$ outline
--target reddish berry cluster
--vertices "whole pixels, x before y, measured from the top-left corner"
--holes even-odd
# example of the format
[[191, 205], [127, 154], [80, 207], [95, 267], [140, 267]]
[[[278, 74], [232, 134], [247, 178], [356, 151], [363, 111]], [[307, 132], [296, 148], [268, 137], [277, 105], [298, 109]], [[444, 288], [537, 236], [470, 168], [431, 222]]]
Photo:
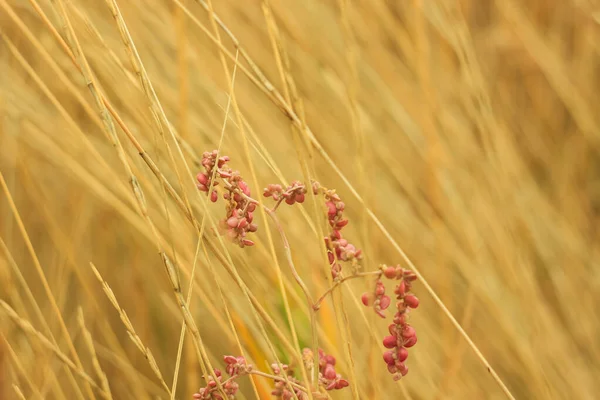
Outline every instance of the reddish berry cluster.
[[327, 209], [327, 215], [329, 224], [331, 228], [331, 232], [325, 239], [328, 252], [328, 257], [333, 278], [336, 279], [340, 277], [341, 269], [341, 264], [337, 261], [352, 262], [353, 264], [362, 259], [362, 250], [358, 249], [352, 244], [342, 237], [341, 230], [347, 225], [349, 221], [345, 219], [343, 213], [345, 208], [345, 204], [335, 192], [335, 190], [326, 189], [317, 182], [313, 182], [312, 186], [315, 195], [320, 194], [324, 196]]
[[[204, 173], [198, 173], [197, 177], [199, 190], [208, 192], [211, 185], [216, 187], [220, 182], [211, 180], [214, 174], [223, 181], [225, 193], [224, 192], [223, 197], [227, 203], [226, 217], [220, 221], [219, 228], [222, 234], [225, 234], [227, 238], [236, 243], [241, 247], [250, 246], [254, 245], [254, 242], [246, 237], [248, 233], [255, 232], [258, 227], [253, 222], [253, 213], [256, 208], [256, 202], [250, 198], [251, 192], [248, 185], [243, 179], [238, 171], [233, 170], [226, 164], [230, 159], [228, 156], [218, 157], [217, 150], [211, 152], [205, 152], [203, 155], [202, 164], [205, 169]], [[213, 190], [210, 195], [211, 201], [216, 202], [218, 198], [216, 190]]]
[[282, 379], [276, 380], [271, 395], [275, 396], [277, 399], [286, 400], [290, 400], [294, 398], [294, 396], [299, 400], [304, 400], [308, 399], [308, 395], [304, 391], [297, 387], [292, 387], [286, 382], [288, 382], [300, 385], [303, 383], [295, 378], [293, 371], [288, 365], [282, 363], [281, 368], [278, 364], [274, 363], [271, 366], [273, 373], [283, 378]]
[[335, 368], [336, 360], [334, 356], [326, 354], [322, 349], [319, 349], [319, 380], [321, 384], [325, 386], [326, 390], [341, 389], [348, 386], [349, 382], [341, 377], [341, 375], [336, 372]]
[[266, 197], [272, 197], [276, 202], [285, 201], [287, 205], [292, 205], [295, 203], [303, 203], [305, 199], [306, 188], [300, 181], [294, 181], [284, 190], [281, 185], [277, 184], [270, 184], [264, 189], [263, 194]]
[[198, 400], [219, 400], [234, 399], [239, 387], [239, 386], [235, 379], [239, 376], [247, 374], [248, 372], [252, 370], [252, 366], [246, 363], [245, 357], [224, 356], [224, 360], [227, 365], [226, 370], [230, 377], [224, 381], [221, 371], [217, 369], [214, 370], [214, 374], [221, 385], [227, 397], [223, 398], [223, 394], [219, 391], [217, 383], [213, 377], [214, 376], [209, 376], [208, 382], [206, 387], [201, 388], [198, 392], [193, 395], [193, 399]]
[[[388, 326], [390, 335], [383, 338], [383, 346], [390, 350], [383, 353], [383, 358], [387, 365], [389, 371], [393, 376], [396, 381], [408, 373], [408, 368], [404, 363], [408, 357], [408, 353], [407, 349], [415, 345], [417, 341], [415, 329], [407, 322], [409, 311], [418, 307], [419, 301], [417, 297], [410, 293], [412, 283], [417, 279], [416, 275], [411, 271], [397, 267], [383, 265], [381, 268], [383, 276], [389, 279], [400, 280], [393, 291], [396, 296], [396, 312], [393, 318], [393, 323]], [[390, 297], [385, 294], [385, 287], [382, 281], [378, 279], [375, 284], [375, 288], [373, 293], [365, 293], [362, 297], [362, 302], [367, 306], [372, 305], [376, 313], [381, 317], [385, 318], [384, 310], [390, 306], [391, 302]]]

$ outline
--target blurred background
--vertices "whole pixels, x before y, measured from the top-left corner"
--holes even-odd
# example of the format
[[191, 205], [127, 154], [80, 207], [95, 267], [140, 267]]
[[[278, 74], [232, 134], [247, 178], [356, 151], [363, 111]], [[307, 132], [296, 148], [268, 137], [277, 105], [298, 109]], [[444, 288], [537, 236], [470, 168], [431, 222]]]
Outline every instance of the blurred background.
[[[248, 181], [256, 198], [267, 184], [313, 179], [339, 192], [351, 221], [344, 235], [366, 254], [360, 270], [373, 271], [382, 263], [410, 268], [406, 254], [516, 399], [595, 399], [600, 388], [599, 290], [600, 146], [600, 3], [595, 0], [402, 1], [362, 0], [317, 1], [157, 0], [0, 0], [0, 300], [0, 398], [102, 398], [103, 372], [114, 398], [189, 398], [205, 383], [191, 335], [181, 339], [183, 317], [159, 252], [166, 252], [178, 270], [185, 297], [194, 276], [190, 308], [210, 364], [223, 369], [223, 354], [242, 355], [264, 372], [274, 360], [292, 361], [291, 350], [311, 345], [311, 327], [307, 306], [285, 260], [283, 243], [272, 221], [257, 211], [256, 246], [243, 248], [219, 240], [213, 229], [225, 213], [222, 199], [214, 205], [196, 190], [194, 179], [203, 152], [219, 148]], [[422, 304], [410, 317], [420, 339], [408, 358], [409, 375], [395, 383], [381, 358], [388, 323], [360, 304], [360, 294], [372, 287], [372, 280], [354, 278], [328, 298], [317, 315], [319, 345], [338, 359], [337, 369], [353, 386], [330, 394], [333, 399], [501, 399], [507, 396], [425, 286], [418, 280], [413, 288]], [[296, 267], [315, 299], [332, 284], [321, 242], [326, 223], [322, 205], [312, 200], [278, 210]], [[270, 398], [271, 380], [241, 377], [239, 398]], [[90, 266], [92, 262], [114, 295], [113, 303]]]

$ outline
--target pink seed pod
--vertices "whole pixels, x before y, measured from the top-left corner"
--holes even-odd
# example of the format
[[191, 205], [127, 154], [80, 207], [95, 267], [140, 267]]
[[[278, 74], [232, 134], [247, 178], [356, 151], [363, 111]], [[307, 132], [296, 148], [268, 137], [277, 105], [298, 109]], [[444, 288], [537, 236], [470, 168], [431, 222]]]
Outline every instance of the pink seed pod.
[[246, 196], [250, 196], [251, 194], [251, 192], [246, 182], [244, 181], [240, 181], [238, 185], [239, 187]]
[[383, 340], [383, 344], [385, 348], [391, 349], [397, 346], [397, 338], [394, 336], [386, 336]]
[[252, 212], [248, 212], [246, 218], [248, 222], [248, 223], [252, 223], [253, 219], [253, 214]]
[[248, 212], [254, 212], [256, 208], [256, 203], [250, 203], [247, 208]]
[[411, 326], [407, 324], [408, 325], [405, 325], [401, 333], [403, 337], [407, 339], [415, 336], [416, 334], [416, 333], [415, 329]]
[[365, 292], [361, 297], [361, 299], [362, 303], [366, 306], [369, 306], [371, 303], [371, 298], [373, 296], [369, 293]]
[[243, 239], [241, 242], [243, 245], [248, 246], [253, 246], [254, 244], [255, 243], [251, 240], [247, 239]]
[[336, 228], [339, 229], [340, 229], [346, 226], [349, 222], [349, 220], [342, 220], [338, 222], [337, 221]]
[[387, 366], [388, 370], [391, 374], [395, 374], [397, 372], [397, 368], [396, 368], [395, 364], [388, 364]]
[[419, 301], [417, 297], [413, 295], [407, 295], [406, 297], [405, 295], [404, 301], [407, 306], [414, 309], [418, 307], [419, 303]]
[[332, 365], [333, 367], [336, 363], [336, 358], [334, 356], [330, 355], [326, 355], [325, 358], [326, 363]]
[[200, 191], [204, 192], [207, 192], [208, 190], [208, 188], [203, 184], [199, 183], [198, 185], [197, 183], [197, 187]]
[[235, 217], [231, 216], [233, 217], [228, 218], [227, 221], [227, 225], [232, 228], [234, 228], [238, 226], [239, 220]]
[[297, 195], [295, 199], [297, 203], [303, 203], [305, 200], [305, 194], [303, 193], [301, 193]]
[[285, 202], [289, 205], [293, 205], [295, 201], [293, 195], [289, 196], [285, 199]]
[[408, 357], [408, 353], [407, 349], [403, 347], [399, 347], [397, 353], [397, 357], [400, 362], [404, 362], [407, 358]]
[[328, 215], [331, 217], [335, 216], [337, 212], [337, 209], [335, 203], [328, 201], [326, 204], [326, 205], [328, 209]]
[[208, 177], [203, 173], [198, 173], [196, 177], [199, 183], [205, 186], [207, 186], [208, 181]]
[[404, 325], [406, 322], [406, 315], [403, 313], [396, 313], [394, 316], [393, 323], [397, 325]]
[[335, 379], [336, 377], [336, 372], [332, 364], [327, 364], [324, 369], [323, 371], [323, 375], [326, 379], [331, 380]]
[[398, 371], [402, 374], [400, 375], [405, 376], [408, 372], [408, 367], [406, 365], [402, 363], [398, 368]]
[[248, 231], [251, 232], [256, 232], [258, 228], [259, 227], [255, 224], [249, 224], [248, 227]]
[[404, 280], [397, 285], [394, 291], [394, 293], [398, 295], [399, 298], [403, 298], [406, 291], [406, 284]]
[[395, 364], [395, 361], [392, 349], [383, 353], [383, 358], [387, 365], [393, 364]]
[[210, 199], [213, 203], [217, 201], [218, 199], [218, 195], [217, 191], [213, 191], [211, 194]]
[[380, 306], [381, 310], [384, 310], [388, 308], [391, 303], [391, 300], [389, 296], [385, 295], [381, 297], [380, 302]]
[[227, 355], [222, 358], [224, 358], [224, 362], [228, 364], [233, 364], [237, 363], [237, 358], [233, 356], [229, 355]]
[[389, 266], [385, 268], [383, 272], [386, 278], [391, 279], [397, 278], [396, 277], [396, 269], [393, 267]]
[[399, 327], [395, 324], [391, 324], [388, 326], [388, 330], [390, 334], [390, 335], [397, 336], [398, 328]]
[[336, 384], [335, 388], [338, 389], [342, 389], [350, 385], [348, 381], [344, 379], [340, 379]]
[[413, 346], [417, 343], [417, 337], [415, 336], [413, 336], [405, 340], [403, 346], [407, 348], [409, 348]]
[[248, 226], [248, 222], [246, 218], [242, 218], [239, 222], [237, 227], [240, 229], [242, 229]]

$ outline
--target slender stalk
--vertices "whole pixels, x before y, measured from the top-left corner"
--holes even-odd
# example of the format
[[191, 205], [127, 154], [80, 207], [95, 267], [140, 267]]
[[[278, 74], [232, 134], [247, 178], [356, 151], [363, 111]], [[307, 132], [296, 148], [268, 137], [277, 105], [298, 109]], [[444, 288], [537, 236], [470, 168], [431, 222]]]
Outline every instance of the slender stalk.
[[319, 310], [323, 301], [325, 300], [325, 298], [344, 282], [351, 279], [372, 276], [379, 276], [383, 273], [380, 271], [370, 271], [368, 272], [362, 272], [347, 276], [340, 279], [335, 282], [332, 287], [331, 287], [325, 292], [323, 294], [312, 306], [315, 311]]

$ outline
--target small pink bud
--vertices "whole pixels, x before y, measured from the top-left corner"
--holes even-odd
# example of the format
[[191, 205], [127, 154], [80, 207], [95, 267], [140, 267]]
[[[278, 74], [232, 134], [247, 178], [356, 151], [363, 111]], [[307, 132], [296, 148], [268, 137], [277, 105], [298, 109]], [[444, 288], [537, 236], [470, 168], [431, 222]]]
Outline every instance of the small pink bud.
[[394, 267], [389, 266], [385, 268], [383, 272], [387, 279], [394, 279], [396, 276], [396, 271]]
[[395, 360], [393, 355], [393, 351], [389, 350], [391, 351], [385, 351], [383, 354], [383, 358], [386, 363], [386, 364], [390, 365], [391, 364], [395, 364]]
[[325, 358], [326, 363], [334, 366], [336, 363], [336, 358], [334, 356], [330, 355], [326, 355]]
[[272, 193], [271, 192], [268, 188], [265, 188], [263, 192], [263, 196], [266, 197], [271, 197]]
[[397, 372], [397, 368], [396, 368], [395, 364], [388, 364], [387, 367], [389, 372], [393, 374], [395, 374]]
[[390, 335], [394, 335], [395, 336], [397, 335], [397, 331], [398, 329], [396, 324], [390, 324], [388, 327], [388, 328]]
[[258, 228], [259, 227], [255, 224], [249, 224], [248, 227], [248, 231], [251, 232], [256, 232]]
[[397, 355], [398, 359], [400, 362], [404, 362], [407, 358], [408, 357], [408, 353], [407, 349], [403, 347], [399, 347], [398, 350]]
[[371, 294], [370, 294], [366, 292], [361, 296], [361, 300], [362, 302], [365, 306], [369, 306], [371, 302]]
[[249, 223], [251, 223], [253, 220], [253, 214], [252, 212], [248, 212], [246, 218]]
[[244, 181], [240, 181], [238, 185], [239, 187], [246, 196], [250, 196], [251, 192], [246, 182]]
[[404, 296], [406, 290], [406, 286], [405, 281], [401, 281], [396, 287], [394, 293], [398, 295], [400, 298]]
[[204, 192], [207, 192], [208, 190], [208, 188], [204, 185], [200, 183], [198, 185], [197, 183], [197, 187], [200, 191]]
[[415, 336], [416, 332], [414, 328], [411, 326], [407, 324], [408, 325], [405, 325], [401, 333], [403, 337], [408, 339], [409, 338]]
[[238, 193], [234, 193], [233, 199], [238, 203], [240, 203], [242, 199], [241, 195]]
[[343, 211], [345, 208], [345, 203], [344, 203], [340, 201], [338, 203], [337, 201], [336, 207], [338, 210]]
[[334, 263], [335, 259], [335, 257], [333, 253], [328, 251], [328, 257], [329, 263], [330, 265]]
[[415, 281], [417, 278], [416, 274], [411, 271], [407, 270], [402, 271], [404, 275], [404, 279], [410, 282], [413, 281]]
[[285, 200], [285, 202], [289, 205], [293, 205], [295, 201], [293, 196], [288, 196]]
[[303, 203], [305, 200], [305, 194], [301, 193], [297, 195], [296, 196], [295, 200], [299, 203]]
[[405, 295], [404, 301], [407, 306], [414, 309], [418, 307], [419, 303], [419, 301], [417, 297], [413, 295], [407, 295], [406, 297]]
[[334, 230], [332, 233], [332, 237], [338, 240], [341, 239], [341, 232], [340, 234], [339, 230]]
[[413, 336], [405, 340], [403, 346], [407, 348], [409, 348], [413, 346], [417, 343], [417, 336]]
[[324, 369], [323, 371], [323, 375], [326, 379], [331, 380], [335, 379], [336, 377], [336, 372], [333, 366], [329, 364], [327, 364]]
[[345, 239], [342, 238], [338, 240], [338, 242], [339, 246], [344, 247], [346, 247], [348, 245], [348, 241]]
[[326, 204], [328, 210], [328, 214], [330, 217], [336, 215], [337, 211], [336, 205], [333, 202], [329, 201]]
[[210, 199], [213, 203], [217, 201], [218, 199], [218, 195], [217, 191], [213, 191], [211, 194]]
[[375, 292], [376, 296], [381, 296], [385, 294], [385, 287], [381, 281], [379, 281], [376, 286]]
[[340, 229], [346, 226], [349, 222], [349, 220], [342, 220], [338, 222], [337, 221], [336, 228], [339, 229]]
[[344, 379], [340, 379], [337, 383], [335, 388], [338, 389], [342, 389], [350, 385], [348, 381]]
[[381, 297], [380, 302], [380, 306], [381, 310], [384, 310], [388, 308], [391, 303], [391, 300], [389, 296], [385, 295]]
[[394, 324], [400, 325], [404, 325], [406, 322], [406, 318], [405, 313], [396, 313], [393, 320]]
[[256, 203], [250, 203], [247, 208], [248, 212], [254, 212], [256, 208]]
[[397, 338], [394, 336], [386, 336], [383, 340], [383, 346], [389, 349], [396, 347], [397, 343]]
[[408, 372], [408, 367], [404, 364], [400, 364], [400, 367], [399, 365], [398, 370], [402, 376], [405, 376]]
[[237, 363], [237, 358], [235, 357], [230, 355], [226, 355], [225, 357], [224, 355], [224, 362], [228, 364], [233, 364]]
[[247, 239], [243, 239], [242, 242], [243, 245], [248, 246], [253, 246], [254, 244], [255, 243], [251, 240]]
[[237, 226], [238, 228], [242, 229], [248, 226], [248, 222], [246, 218], [242, 218], [239, 222]]
[[232, 228], [238, 227], [237, 226], [239, 222], [237, 218], [232, 216], [233, 217], [228, 218], [227, 221], [227, 225]]
[[196, 177], [199, 183], [206, 186], [208, 182], [208, 177], [203, 173], [198, 173]]

